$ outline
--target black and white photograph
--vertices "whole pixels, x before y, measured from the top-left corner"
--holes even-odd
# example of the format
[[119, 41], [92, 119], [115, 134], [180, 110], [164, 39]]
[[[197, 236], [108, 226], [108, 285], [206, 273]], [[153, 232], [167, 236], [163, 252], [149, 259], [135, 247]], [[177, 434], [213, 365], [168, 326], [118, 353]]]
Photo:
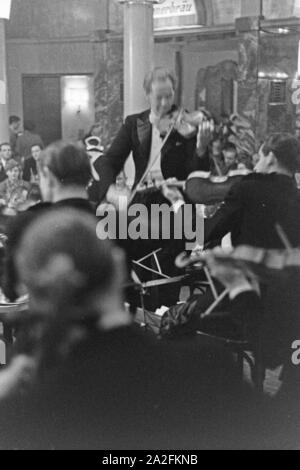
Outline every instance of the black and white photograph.
[[120, 465], [132, 468], [141, 465], [202, 465], [202, 451], [239, 450], [300, 450], [300, 0], [0, 0], [0, 451], [96, 451], [91, 457], [97, 465]]

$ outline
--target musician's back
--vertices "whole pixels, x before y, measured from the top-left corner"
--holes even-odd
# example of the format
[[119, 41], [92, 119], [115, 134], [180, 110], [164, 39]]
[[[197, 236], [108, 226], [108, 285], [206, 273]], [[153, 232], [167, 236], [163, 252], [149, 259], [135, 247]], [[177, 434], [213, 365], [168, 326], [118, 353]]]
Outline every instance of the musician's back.
[[205, 237], [207, 241], [221, 238], [228, 232], [232, 232], [233, 245], [245, 244], [267, 248], [283, 248], [282, 242], [276, 230], [276, 224], [280, 225], [288, 236], [290, 243], [294, 246], [300, 246], [300, 222], [299, 218], [300, 208], [300, 195], [293, 178], [282, 174], [273, 173], [269, 174], [261, 174], [255, 173], [245, 177], [241, 182], [234, 186], [226, 198], [224, 203], [215, 216], [207, 221]]

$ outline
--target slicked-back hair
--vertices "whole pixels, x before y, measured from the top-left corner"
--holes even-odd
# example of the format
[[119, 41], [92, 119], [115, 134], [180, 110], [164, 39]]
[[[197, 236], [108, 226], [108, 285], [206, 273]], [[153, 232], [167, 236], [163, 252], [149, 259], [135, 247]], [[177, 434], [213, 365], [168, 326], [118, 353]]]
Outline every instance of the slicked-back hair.
[[17, 116], [15, 115], [11, 115], [9, 118], [9, 125], [13, 124], [14, 123], [18, 123], [22, 120]]
[[223, 152], [237, 152], [236, 145], [232, 142], [227, 142], [223, 147]]
[[149, 95], [152, 89], [152, 84], [155, 82], [166, 82], [168, 79], [172, 84], [174, 91], [176, 90], [177, 82], [177, 81], [176, 77], [174, 73], [168, 69], [163, 67], [157, 67], [152, 70], [146, 74], [143, 85], [146, 95]]
[[74, 185], [86, 187], [91, 178], [91, 171], [89, 158], [85, 150], [76, 144], [63, 142], [58, 142], [52, 144], [42, 151], [38, 160], [38, 167], [41, 172], [46, 166], [59, 181], [63, 185], [67, 186]]
[[298, 140], [291, 134], [287, 133], [275, 133], [269, 135], [265, 141], [262, 146], [262, 151], [265, 156], [269, 155], [270, 152], [272, 152], [276, 158], [279, 164], [290, 172], [295, 173], [300, 167], [300, 144]]
[[0, 153], [2, 149], [3, 146], [4, 148], [4, 145], [8, 145], [6, 146], [10, 147], [10, 143], [8, 142], [2, 142], [2, 144], [0, 144]]

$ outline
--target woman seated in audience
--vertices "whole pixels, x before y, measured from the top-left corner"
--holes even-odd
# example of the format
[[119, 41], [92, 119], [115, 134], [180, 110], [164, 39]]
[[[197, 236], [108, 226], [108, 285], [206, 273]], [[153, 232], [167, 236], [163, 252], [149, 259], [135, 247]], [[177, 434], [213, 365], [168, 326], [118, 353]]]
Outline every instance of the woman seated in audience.
[[244, 421], [236, 405], [240, 399], [247, 410], [249, 402], [239, 381], [229, 351], [205, 339], [200, 343], [195, 338], [180, 344], [161, 343], [138, 327], [132, 324], [130, 316], [124, 311], [121, 292], [123, 264], [121, 252], [95, 236], [95, 218], [85, 213], [72, 210], [54, 210], [37, 218], [26, 231], [16, 253], [19, 279], [19, 294], [24, 293], [24, 285], [30, 296], [29, 317], [34, 319], [35, 345], [31, 353], [16, 356], [0, 380], [1, 401], [0, 406], [0, 448], [146, 449], [232, 447], [241, 442], [239, 425]]
[[18, 162], [12, 159], [10, 159], [7, 164], [6, 169], [7, 179], [0, 183], [0, 203], [5, 206], [11, 205], [11, 207], [15, 208], [16, 203], [20, 195], [24, 198], [25, 191], [29, 192], [30, 184], [24, 181], [20, 177], [20, 168]]

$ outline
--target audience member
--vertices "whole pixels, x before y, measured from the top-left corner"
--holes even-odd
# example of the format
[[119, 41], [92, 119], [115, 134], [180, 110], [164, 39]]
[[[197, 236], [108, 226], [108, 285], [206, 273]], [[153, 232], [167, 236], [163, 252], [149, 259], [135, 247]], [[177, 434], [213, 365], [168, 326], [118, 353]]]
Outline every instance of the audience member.
[[84, 149], [72, 143], [58, 142], [49, 146], [41, 153], [38, 164], [40, 179], [40, 185], [43, 201], [54, 203], [54, 207], [71, 207], [83, 210], [92, 213], [96, 213], [88, 198], [87, 188], [91, 177], [91, 170], [88, 156]]
[[12, 158], [12, 153], [10, 144], [6, 143], [2, 143], [0, 146], [0, 183], [6, 179], [7, 178], [6, 169], [7, 162]]
[[[259, 150], [260, 158], [256, 166], [257, 173], [247, 176], [234, 186], [219, 209], [213, 217], [205, 220], [205, 243], [221, 239], [230, 232], [233, 246], [244, 245], [268, 249], [283, 249], [285, 240], [281, 237], [283, 232], [287, 238], [287, 243], [296, 248], [300, 245], [300, 225], [298, 216], [300, 209], [300, 197], [295, 182], [294, 175], [299, 163], [299, 144], [296, 139], [288, 134], [278, 134], [269, 136]], [[198, 295], [189, 299], [185, 305], [178, 305], [170, 308], [169, 320], [172, 325], [187, 325], [187, 330], [196, 330], [197, 328], [214, 333], [219, 333], [223, 328], [224, 334], [243, 336], [244, 331], [251, 331], [251, 339], [258, 338], [256, 333], [261, 316], [256, 292], [256, 301], [251, 291], [251, 299], [235, 308], [236, 302], [230, 304], [228, 296], [214, 314], [206, 318], [200, 316], [215, 299], [210, 290], [204, 295]], [[179, 195], [168, 190], [166, 194], [170, 199]], [[249, 287], [247, 282], [241, 282], [245, 288]], [[230, 314], [224, 315], [224, 309], [228, 309]], [[256, 304], [255, 314], [250, 314]], [[239, 315], [236, 310], [241, 310]]]
[[42, 148], [39, 144], [34, 144], [31, 148], [31, 157], [25, 160], [23, 170], [23, 180], [30, 182], [36, 182], [38, 178], [38, 175], [36, 162], [38, 161]]
[[27, 189], [27, 193], [31, 185], [26, 182], [20, 179], [20, 168], [18, 162], [11, 158], [6, 164], [5, 170], [7, 175], [7, 179], [6, 179], [0, 183], [0, 199], [3, 205], [9, 205], [12, 201], [12, 197], [15, 192], [20, 187], [22, 191]]
[[39, 145], [40, 149], [44, 147], [43, 142], [40, 136], [34, 132], [35, 130], [35, 125], [32, 121], [26, 120], [24, 122], [24, 130], [23, 134], [19, 135], [17, 139], [16, 148], [16, 152], [22, 162], [31, 157], [31, 150], [33, 145]]
[[84, 150], [73, 144], [58, 142], [46, 148], [41, 154], [37, 163], [37, 167], [40, 175], [40, 191], [37, 190], [35, 185], [32, 190], [36, 193], [31, 204], [32, 193], [29, 193], [27, 202], [18, 209], [23, 212], [8, 224], [7, 231], [7, 237], [5, 263], [2, 283], [4, 292], [6, 296], [10, 301], [14, 301], [18, 296], [16, 290], [18, 282], [15, 265], [15, 254], [21, 237], [28, 224], [44, 212], [48, 212], [51, 208], [59, 207], [72, 208], [94, 214], [95, 210], [88, 200], [87, 195], [86, 187], [91, 176], [89, 160]]
[[26, 201], [18, 206], [18, 211], [20, 212], [25, 211], [37, 205], [42, 203], [42, 197], [39, 185], [36, 183], [32, 183], [29, 191], [27, 195]]
[[20, 132], [21, 119], [17, 116], [13, 115], [9, 117], [9, 134], [10, 144], [14, 158], [16, 158], [17, 157], [16, 152], [16, 145], [18, 137], [18, 136]]
[[238, 165], [238, 157], [237, 150], [235, 145], [229, 142], [228, 143], [224, 145], [222, 151], [224, 159], [224, 164], [225, 168], [224, 169], [224, 173], [227, 174], [231, 171], [237, 169]]

